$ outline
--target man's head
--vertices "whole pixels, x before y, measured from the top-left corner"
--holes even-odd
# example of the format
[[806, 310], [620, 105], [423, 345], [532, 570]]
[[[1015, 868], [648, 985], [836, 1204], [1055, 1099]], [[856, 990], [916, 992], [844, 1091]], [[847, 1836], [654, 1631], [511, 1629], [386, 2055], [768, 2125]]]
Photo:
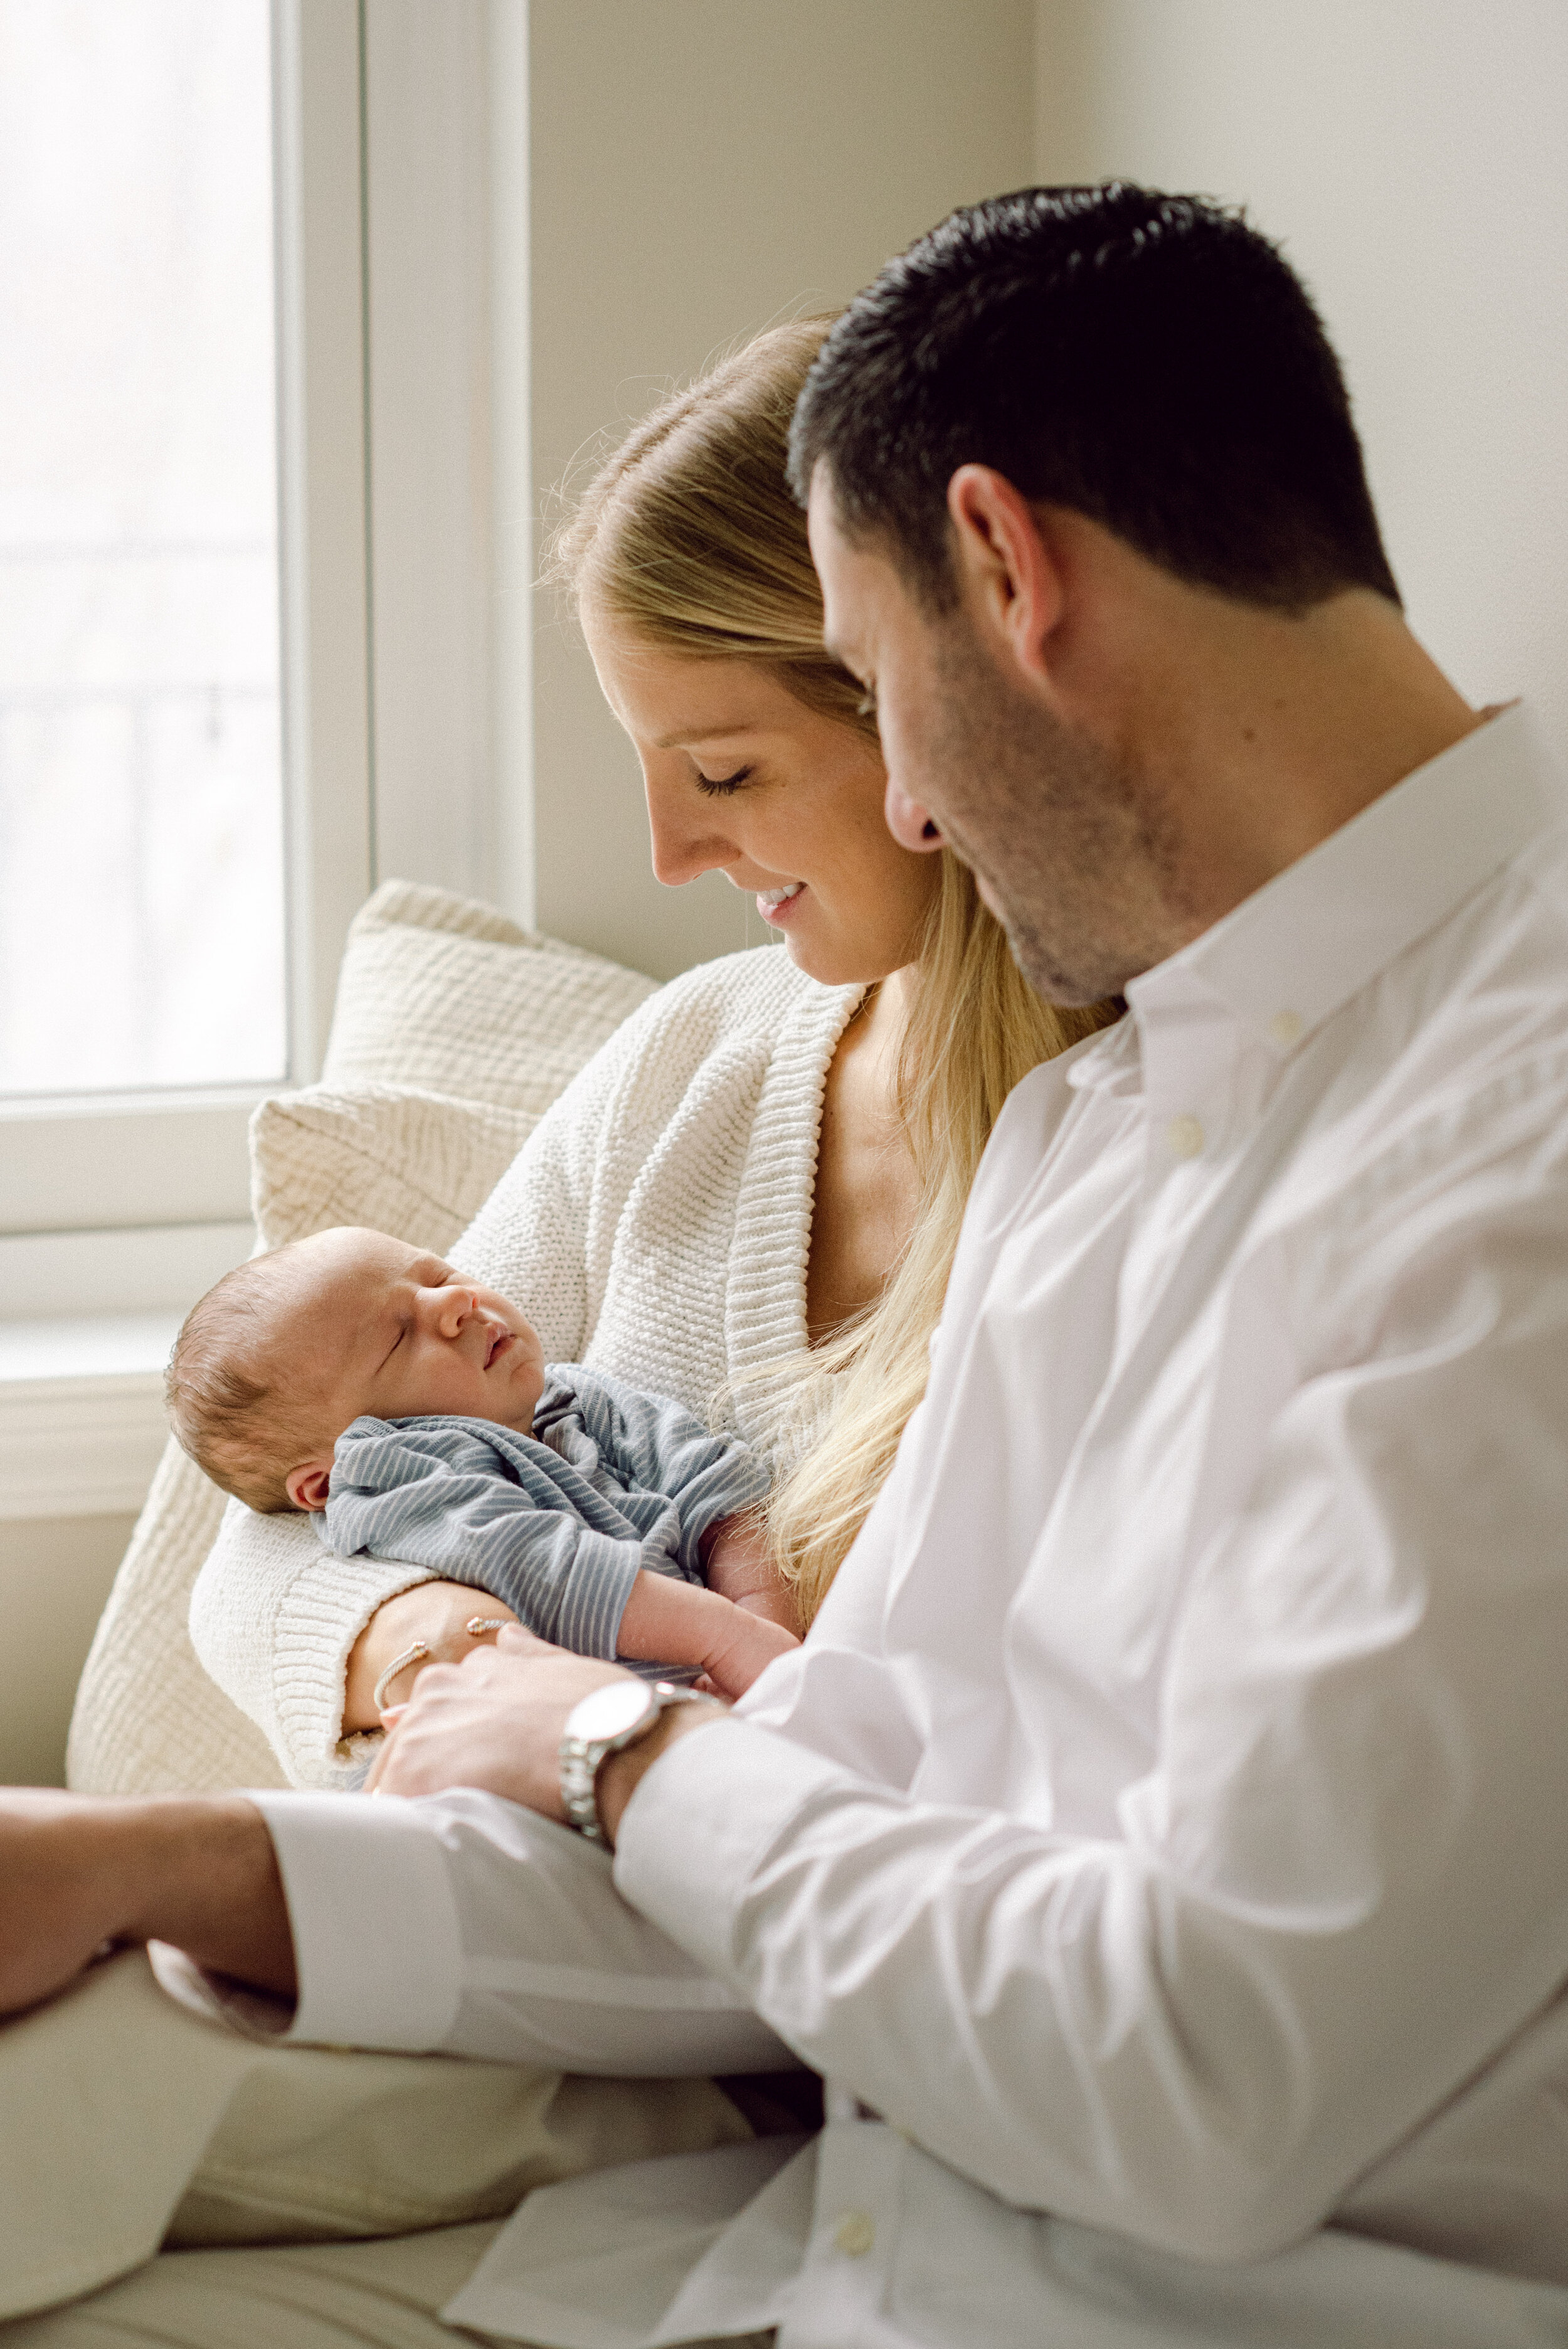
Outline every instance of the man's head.
[[336, 1439], [361, 1414], [388, 1419], [455, 1413], [528, 1431], [544, 1385], [543, 1356], [535, 1333], [509, 1300], [463, 1281], [442, 1259], [383, 1234], [359, 1227], [336, 1227], [250, 1261], [222, 1279], [191, 1311], [176, 1341], [165, 1385], [170, 1416], [182, 1446], [213, 1481], [262, 1513], [325, 1507]]
[[875, 690], [890, 775], [889, 820], [913, 844], [928, 813], [975, 868], [1032, 979], [1058, 1000], [1088, 1000], [1119, 986], [1160, 947], [1135, 901], [1161, 873], [1177, 897], [1182, 887], [1171, 810], [1145, 769], [1151, 693], [1171, 693], [1206, 623], [1244, 619], [1280, 643], [1346, 595], [1398, 619], [1398, 595], [1381, 544], [1340, 370], [1306, 293], [1271, 243], [1220, 206], [1117, 186], [1024, 191], [958, 212], [884, 270], [832, 328], [804, 387], [793, 425], [790, 470], [823, 577], [830, 647]]

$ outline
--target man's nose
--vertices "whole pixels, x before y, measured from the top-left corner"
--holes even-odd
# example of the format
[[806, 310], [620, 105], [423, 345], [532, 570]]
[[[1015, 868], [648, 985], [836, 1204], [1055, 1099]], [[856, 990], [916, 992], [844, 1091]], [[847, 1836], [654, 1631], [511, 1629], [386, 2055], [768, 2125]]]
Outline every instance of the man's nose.
[[926, 853], [941, 848], [944, 843], [941, 831], [925, 808], [905, 792], [890, 773], [886, 784], [884, 797], [884, 817], [889, 829], [897, 842], [909, 851]]
[[715, 825], [712, 816], [686, 768], [677, 775], [663, 772], [648, 761], [645, 762], [645, 788], [650, 830], [653, 869], [659, 883], [676, 887], [738, 860], [739, 849]]

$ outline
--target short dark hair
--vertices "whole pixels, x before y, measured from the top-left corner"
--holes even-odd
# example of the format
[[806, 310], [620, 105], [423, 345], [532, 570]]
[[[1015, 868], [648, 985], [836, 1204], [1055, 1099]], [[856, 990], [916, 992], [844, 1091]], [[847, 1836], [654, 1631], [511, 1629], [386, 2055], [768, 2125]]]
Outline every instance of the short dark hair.
[[965, 461], [994, 467], [1028, 498], [1078, 510], [1180, 578], [1251, 605], [1300, 611], [1353, 585], [1400, 601], [1379, 533], [1341, 369], [1308, 294], [1276, 248], [1232, 207], [1116, 182], [1024, 190], [957, 211], [882, 270], [832, 327], [801, 391], [790, 435], [790, 484], [803, 503], [818, 462], [826, 461], [841, 527], [855, 543], [883, 543], [921, 599], [941, 610], [954, 603], [946, 484]]

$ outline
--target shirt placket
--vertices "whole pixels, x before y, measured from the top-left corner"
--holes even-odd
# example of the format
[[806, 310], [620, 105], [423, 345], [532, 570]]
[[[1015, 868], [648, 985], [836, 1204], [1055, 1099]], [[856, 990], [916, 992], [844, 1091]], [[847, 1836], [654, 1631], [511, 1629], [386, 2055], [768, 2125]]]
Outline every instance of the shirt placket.
[[1243, 1040], [1233, 1016], [1214, 998], [1181, 1007], [1181, 1017], [1149, 1019], [1143, 1040], [1144, 1160], [1137, 1214], [1121, 1270], [1118, 1351], [1122, 1354], [1148, 1319], [1161, 1288], [1212, 1189], [1219, 1164], [1235, 1138], [1239, 1109], [1237, 1081]]
[[880, 2349], [888, 2337], [885, 2313], [899, 2231], [906, 2144], [896, 2130], [877, 2119], [862, 2116], [852, 2098], [830, 2092], [828, 2121], [818, 2142], [817, 2187], [812, 2230], [799, 2279], [778, 2336], [778, 2349]]

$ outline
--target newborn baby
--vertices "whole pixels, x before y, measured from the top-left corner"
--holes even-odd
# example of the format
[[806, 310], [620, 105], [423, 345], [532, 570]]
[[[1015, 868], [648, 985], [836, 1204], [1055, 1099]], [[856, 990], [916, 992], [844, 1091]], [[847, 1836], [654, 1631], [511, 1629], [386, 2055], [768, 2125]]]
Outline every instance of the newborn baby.
[[[545, 1365], [537, 1335], [507, 1299], [462, 1279], [441, 1259], [373, 1230], [341, 1226], [252, 1260], [219, 1282], [191, 1312], [175, 1344], [166, 1387], [180, 1443], [216, 1484], [260, 1512], [315, 1511], [323, 1541], [333, 1553], [405, 1560], [483, 1591], [503, 1607], [468, 1622], [470, 1638], [495, 1632], [508, 1615], [558, 1646], [630, 1663], [649, 1677], [705, 1678], [725, 1696], [738, 1696], [774, 1656], [796, 1645], [790, 1596], [767, 1565], [754, 1512], [769, 1483], [760, 1463], [737, 1438], [713, 1434], [677, 1404], [573, 1365]], [[346, 1708], [345, 1730], [367, 1727], [437, 1647], [414, 1638], [377, 1675], [368, 1720]]]

